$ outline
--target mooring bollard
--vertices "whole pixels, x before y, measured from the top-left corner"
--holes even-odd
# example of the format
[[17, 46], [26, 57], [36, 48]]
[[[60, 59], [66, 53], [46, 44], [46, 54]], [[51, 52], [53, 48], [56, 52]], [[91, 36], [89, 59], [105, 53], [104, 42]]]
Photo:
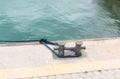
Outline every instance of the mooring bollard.
[[58, 55], [60, 56], [64, 56], [65, 43], [66, 42], [59, 42], [59, 46], [55, 48], [54, 49], [54, 50], [58, 50]]
[[75, 55], [77, 55], [81, 54], [81, 50], [83, 49], [87, 49], [84, 47], [82, 47], [83, 42], [79, 41], [76, 42], [76, 47], [74, 49]]
[[86, 48], [84, 47], [82, 47], [83, 42], [79, 41], [80, 42], [76, 42], [76, 46], [74, 47], [65, 47], [65, 42], [60, 42], [57, 48], [54, 48], [54, 52], [55, 51], [57, 50], [58, 52], [59, 57], [60, 56], [64, 56], [65, 50], [69, 50], [74, 52], [76, 56], [77, 55], [81, 55], [81, 50]]

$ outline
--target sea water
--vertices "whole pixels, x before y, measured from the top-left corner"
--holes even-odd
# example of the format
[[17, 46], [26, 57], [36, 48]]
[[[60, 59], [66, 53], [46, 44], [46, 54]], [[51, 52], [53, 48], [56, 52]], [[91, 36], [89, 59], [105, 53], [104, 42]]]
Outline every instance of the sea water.
[[113, 37], [119, 37], [120, 35], [120, 20], [114, 17], [116, 15], [110, 11], [105, 9], [105, 8], [97, 3], [97, 1], [93, 0], [0, 0], [0, 40], [30, 40], [37, 39], [46, 38], [50, 40], [66, 40], [79, 39], [94, 38]]

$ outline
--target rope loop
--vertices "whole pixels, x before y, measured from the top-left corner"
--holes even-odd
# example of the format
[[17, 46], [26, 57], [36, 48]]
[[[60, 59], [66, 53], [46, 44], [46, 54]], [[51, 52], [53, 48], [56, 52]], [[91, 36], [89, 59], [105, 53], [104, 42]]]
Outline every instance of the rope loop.
[[60, 58], [69, 58], [80, 57], [82, 55], [80, 54], [81, 55], [69, 56], [71, 55], [67, 56], [60, 56], [51, 48], [49, 48], [51, 47], [46, 44], [54, 45], [58, 46], [60, 44], [52, 42], [51, 42], [46, 39], [43, 38], [39, 40], [12, 40], [14, 41], [8, 40], [0, 40], [0, 42], [4, 42], [11, 43], [11, 42], [15, 43], [18, 42], [16, 43], [21, 42], [39, 42], [49, 49], [53, 54]]

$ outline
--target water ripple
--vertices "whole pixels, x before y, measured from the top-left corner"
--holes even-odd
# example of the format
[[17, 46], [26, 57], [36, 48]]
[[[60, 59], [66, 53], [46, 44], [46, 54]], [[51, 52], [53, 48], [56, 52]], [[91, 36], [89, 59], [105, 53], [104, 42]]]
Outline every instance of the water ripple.
[[106, 37], [113, 37], [120, 36], [120, 21], [112, 17], [111, 16], [112, 13], [109, 12], [96, 3], [95, 0], [88, 0], [90, 1], [82, 0], [36, 0], [10, 0], [12, 1], [4, 0], [0, 0], [1, 1], [0, 10], [0, 39], [20, 40], [23, 39], [37, 39], [45, 37], [46, 38], [53, 40], [57, 40], [76, 39], [87, 38]]

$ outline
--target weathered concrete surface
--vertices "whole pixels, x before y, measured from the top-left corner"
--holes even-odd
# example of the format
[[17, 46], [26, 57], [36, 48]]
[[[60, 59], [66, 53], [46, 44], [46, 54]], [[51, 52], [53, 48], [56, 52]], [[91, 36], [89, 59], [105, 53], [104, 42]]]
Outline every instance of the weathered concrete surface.
[[[100, 40], [95, 41], [89, 40], [84, 41], [83, 46], [86, 46], [87, 49], [83, 52], [83, 56], [78, 58], [64, 59], [58, 59], [60, 58], [54, 59], [52, 54], [47, 48], [42, 45], [38, 44], [39, 45], [26, 45], [18, 46], [20, 45], [12, 46], [4, 46], [6, 47], [2, 46], [0, 48], [0, 68], [3, 69], [13, 68], [30, 67], [34, 67], [46, 65], [63, 64], [68, 63], [83, 62], [87, 61], [102, 60], [116, 59], [120, 59], [120, 40], [119, 38], [117, 39]], [[73, 43], [69, 43], [68, 46], [69, 46]], [[68, 40], [67, 44], [69, 42]], [[72, 42], [74, 41], [69, 41]]]
[[38, 77], [24, 78], [20, 78], [23, 79], [120, 79], [120, 69], [116, 69], [114, 70], [108, 70], [96, 71], [92, 72], [80, 73], [64, 74], [60, 75], [46, 76], [42, 77]]
[[[120, 68], [120, 38], [115, 38], [117, 39], [102, 39], [86, 40], [82, 41], [84, 42], [83, 46], [86, 46], [87, 49], [84, 51], [83, 52], [83, 56], [78, 58], [58, 59], [60, 58], [58, 58], [54, 59], [52, 53], [45, 47], [44, 46], [37, 43], [30, 45], [17, 45], [13, 46], [1, 45], [0, 50], [0, 69], [4, 71], [4, 69], [25, 68], [40, 67], [47, 66], [51, 66], [51, 67], [56, 65], [67, 64], [78, 63], [82, 63], [87, 62], [88, 64], [88, 65], [93, 63], [90, 62], [96, 62], [92, 64], [96, 64], [97, 63], [99, 64], [97, 65], [107, 64], [104, 61], [108, 61], [106, 62], [108, 63], [106, 67], [112, 66], [110, 67]], [[72, 45], [74, 41], [66, 41], [66, 42], [68, 46]], [[98, 66], [99, 68], [104, 69], [105, 65], [101, 67]], [[96, 68], [91, 68], [92, 71], [92, 69], [94, 70]], [[115, 61], [111, 63], [112, 60], [114, 60]], [[113, 65], [117, 63], [117, 65], [115, 66]], [[99, 63], [96, 61], [101, 61]], [[72, 66], [74, 69], [74, 64]], [[82, 64], [83, 66], [86, 64]], [[53, 48], [52, 45], [51, 47]], [[104, 62], [103, 64], [102, 61]], [[15, 69], [14, 71], [16, 71]], [[5, 73], [6, 75], [6, 72]]]

